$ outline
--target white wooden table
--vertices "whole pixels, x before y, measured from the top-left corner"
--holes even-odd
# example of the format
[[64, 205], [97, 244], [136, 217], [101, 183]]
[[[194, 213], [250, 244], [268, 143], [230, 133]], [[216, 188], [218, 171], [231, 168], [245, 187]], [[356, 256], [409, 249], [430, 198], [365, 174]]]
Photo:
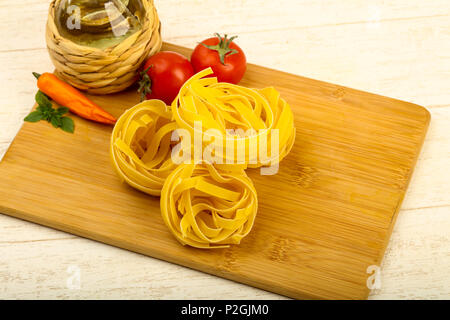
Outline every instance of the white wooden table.
[[[282, 0], [276, 1], [254, 0], [155, 0], [163, 25], [164, 41], [192, 47], [199, 41], [217, 32], [239, 35], [238, 42], [245, 51], [250, 62], [412, 102], [426, 106], [432, 114], [431, 126], [381, 268], [381, 287], [372, 291], [370, 299], [403, 298], [450, 299], [450, 0], [345, 0]], [[0, 298], [52, 298], [203, 299], [282, 299], [280, 296], [106, 245], [9, 217], [0, 214]], [[54, 70], [45, 48], [44, 32], [49, 0], [0, 0], [0, 27], [2, 31], [0, 51], [0, 156], [5, 152], [33, 103], [36, 86], [32, 71], [41, 72]]]

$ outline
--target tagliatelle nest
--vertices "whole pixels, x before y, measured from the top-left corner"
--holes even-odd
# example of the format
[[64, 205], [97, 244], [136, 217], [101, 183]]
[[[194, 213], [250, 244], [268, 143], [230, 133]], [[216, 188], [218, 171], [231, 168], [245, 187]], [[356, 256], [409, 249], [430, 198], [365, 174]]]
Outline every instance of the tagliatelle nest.
[[256, 216], [258, 204], [256, 191], [252, 183], [243, 170], [218, 171], [214, 166], [206, 164], [182, 164], [168, 177], [162, 191], [160, 202], [162, 216], [166, 224], [179, 242], [183, 244], [198, 248], [224, 248], [232, 244], [238, 244], [250, 232]]
[[[217, 78], [202, 78], [212, 73], [210, 68], [197, 74], [186, 82], [171, 107], [158, 100], [150, 100], [139, 104], [125, 112], [116, 123], [111, 139], [111, 154], [113, 165], [120, 177], [133, 187], [148, 194], [161, 196], [160, 205], [163, 220], [178, 241], [184, 245], [206, 249], [223, 248], [233, 244], [238, 244], [251, 231], [256, 215], [258, 206], [256, 190], [244, 170], [249, 166], [259, 167], [269, 164], [278, 164], [291, 150], [295, 137], [295, 130], [292, 111], [288, 105], [274, 88], [252, 89], [225, 83], [217, 83]], [[201, 140], [201, 150], [206, 145], [222, 143], [223, 147], [229, 147], [226, 142], [239, 140], [244, 142], [243, 147], [236, 143], [231, 144], [233, 154], [230, 158], [226, 151], [218, 162], [212, 162], [207, 159], [195, 159], [196, 150], [195, 136], [200, 133], [204, 140], [208, 129], [216, 129], [218, 140], [205, 142]], [[278, 149], [273, 150], [267, 159], [261, 159], [259, 154], [253, 157], [249, 152], [244, 159], [237, 159], [238, 151], [250, 147], [252, 139], [258, 142], [267, 142], [267, 149], [271, 151], [273, 135], [278, 139]], [[181, 151], [189, 155], [187, 162], [174, 163], [173, 152], [177, 154], [179, 150], [172, 149], [171, 141], [174, 136], [180, 138]], [[250, 136], [238, 132], [233, 135], [227, 133], [227, 129], [250, 130]], [[200, 128], [196, 127], [196, 121], [201, 121]], [[178, 129], [184, 129], [186, 136], [182, 134]], [[244, 160], [240, 164], [237, 160]]]
[[122, 91], [135, 82], [138, 75], [138, 69], [147, 57], [159, 52], [162, 43], [159, 18], [153, 0], [142, 1], [144, 13], [141, 21], [141, 29], [137, 31], [118, 44], [102, 49], [77, 44], [61, 35], [55, 22], [56, 10], [61, 0], [53, 0], [50, 4], [46, 30], [46, 42], [50, 57], [56, 69], [56, 74], [63, 80], [77, 88], [95, 94], [108, 94]]
[[172, 133], [177, 127], [175, 122], [171, 121], [172, 115], [165, 103], [159, 100], [149, 100], [141, 103], [126, 111], [118, 120], [115, 126], [111, 137], [110, 148], [112, 163], [118, 175], [131, 186], [141, 191], [151, 195], [159, 196], [164, 183], [167, 177], [177, 166], [172, 162], [171, 155], [171, 137]]
[[[293, 114], [288, 104], [273, 87], [262, 89], [252, 89], [227, 83], [218, 83], [216, 78], [203, 78], [213, 73], [210, 67], [196, 74], [184, 84], [172, 105], [173, 116], [179, 127], [188, 130], [192, 136], [197, 132], [201, 132], [203, 139], [216, 151], [213, 161], [207, 161], [223, 164], [244, 163], [250, 167], [257, 167], [278, 164], [290, 151], [295, 140], [295, 131]], [[234, 151], [231, 155], [225, 152], [230, 145]], [[271, 146], [275, 140], [278, 145]], [[196, 123], [200, 124], [200, 127], [196, 127]]]

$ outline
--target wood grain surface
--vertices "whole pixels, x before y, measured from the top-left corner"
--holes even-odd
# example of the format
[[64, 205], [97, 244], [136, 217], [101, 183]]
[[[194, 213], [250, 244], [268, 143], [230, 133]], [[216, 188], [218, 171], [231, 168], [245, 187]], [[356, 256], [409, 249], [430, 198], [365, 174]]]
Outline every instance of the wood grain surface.
[[[181, 246], [170, 234], [160, 217], [159, 198], [146, 195], [121, 184], [111, 168], [108, 150], [111, 128], [77, 118], [75, 135], [63, 133], [44, 122], [24, 125], [0, 165], [0, 211], [27, 220], [116, 246], [295, 298], [334, 299], [364, 299], [369, 295], [367, 268], [380, 264], [428, 127], [430, 116], [427, 110], [417, 105], [260, 67], [250, 64], [241, 84], [248, 87], [261, 88], [274, 85], [291, 105], [297, 130], [296, 141], [290, 155], [281, 163], [279, 172], [273, 176], [264, 176], [257, 170], [248, 170], [258, 192], [259, 208], [256, 222], [251, 234], [238, 246], [220, 250], [202, 250]], [[133, 88], [125, 93], [103, 96], [92, 96], [93, 100], [117, 117], [139, 101], [137, 91]], [[190, 55], [190, 50], [166, 44], [163, 49]]]
[[[373, 1], [353, 0], [346, 1], [290, 0], [271, 2], [259, 0], [184, 0], [155, 0], [163, 25], [163, 37], [167, 41], [190, 47], [200, 40], [217, 31], [239, 34], [238, 43], [245, 49], [249, 62], [425, 105], [432, 115], [432, 123], [381, 267], [381, 286], [371, 291], [370, 299], [435, 299], [450, 298], [450, 198], [446, 186], [450, 178], [450, 55], [450, 7], [447, 0], [420, 1], [416, 0]], [[280, 299], [284, 297], [199, 272], [9, 217], [0, 214], [0, 298], [193, 298]], [[5, 151], [21, 126], [23, 117], [29, 112], [36, 88], [31, 72], [53, 70], [45, 48], [44, 33], [49, 0], [0, 1], [0, 26], [2, 30], [0, 57], [2, 68], [0, 72], [2, 104], [0, 108], [0, 156]], [[68, 288], [67, 283], [73, 266], [81, 271], [81, 288]]]

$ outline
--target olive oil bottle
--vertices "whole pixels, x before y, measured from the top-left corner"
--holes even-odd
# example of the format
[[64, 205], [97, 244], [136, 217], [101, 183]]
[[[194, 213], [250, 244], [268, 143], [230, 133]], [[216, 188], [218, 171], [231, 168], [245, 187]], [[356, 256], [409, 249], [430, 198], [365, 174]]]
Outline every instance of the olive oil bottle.
[[61, 35], [77, 44], [103, 49], [116, 45], [137, 31], [141, 29], [141, 21], [143, 14], [142, 0], [61, 0], [56, 10], [55, 21]]

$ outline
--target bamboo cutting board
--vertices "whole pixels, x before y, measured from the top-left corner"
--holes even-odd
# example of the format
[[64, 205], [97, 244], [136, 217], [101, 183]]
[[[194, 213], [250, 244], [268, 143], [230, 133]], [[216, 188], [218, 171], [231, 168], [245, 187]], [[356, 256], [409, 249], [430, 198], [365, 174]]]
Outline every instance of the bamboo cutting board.
[[[158, 198], [148, 196], [120, 183], [111, 167], [108, 150], [111, 128], [74, 117], [76, 129], [73, 135], [55, 129], [45, 122], [24, 124], [0, 165], [0, 212], [102, 242], [295, 298], [344, 299], [364, 299], [369, 295], [367, 267], [380, 264], [428, 127], [430, 115], [424, 108], [413, 104], [256, 66], [250, 65], [242, 84], [251, 87], [275, 86], [290, 104], [294, 112], [297, 131], [296, 142], [290, 155], [281, 163], [279, 173], [274, 176], [261, 176], [258, 170], [247, 170], [258, 191], [259, 209], [254, 228], [239, 246], [218, 250], [202, 250], [181, 246], [168, 231], [160, 215]], [[138, 96], [132, 90], [119, 94], [91, 98], [116, 116], [139, 101]], [[189, 54], [190, 50], [166, 44], [164, 49]]]

